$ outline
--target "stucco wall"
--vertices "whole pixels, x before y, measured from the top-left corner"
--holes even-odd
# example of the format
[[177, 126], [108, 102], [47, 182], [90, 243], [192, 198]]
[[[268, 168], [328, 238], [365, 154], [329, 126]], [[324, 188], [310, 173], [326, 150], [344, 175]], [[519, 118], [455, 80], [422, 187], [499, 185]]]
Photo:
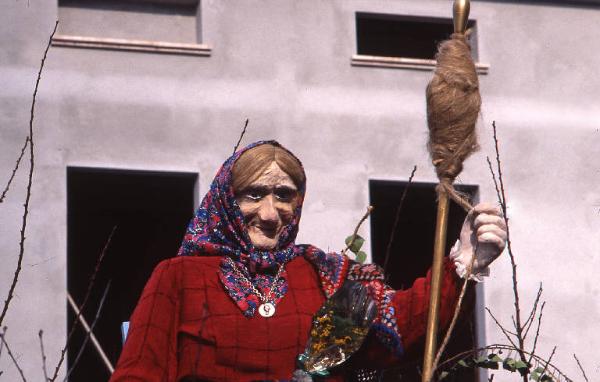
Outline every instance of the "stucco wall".
[[[349, 64], [355, 48], [354, 13], [358, 11], [449, 17], [451, 2], [439, 0], [401, 1], [235, 1], [203, 0], [202, 5], [202, 40], [213, 48], [211, 58], [64, 48], [51, 48], [39, 91], [35, 122], [36, 166], [23, 272], [6, 322], [9, 340], [31, 380], [41, 378], [37, 331], [44, 329], [50, 365], [54, 364], [65, 337], [66, 239], [66, 165], [136, 169], [190, 171], [199, 172], [199, 195], [203, 195], [220, 163], [231, 152], [246, 118], [251, 119], [244, 142], [274, 137], [303, 159], [309, 182], [299, 242], [310, 242], [324, 248], [339, 249], [368, 204], [368, 179], [406, 180], [414, 164], [418, 166], [415, 181], [436, 181], [426, 151], [424, 88], [432, 72], [354, 67]], [[543, 282], [546, 305], [538, 353], [548, 356], [554, 345], [559, 346], [553, 362], [575, 379], [581, 379], [571, 353], [578, 353], [591, 379], [600, 376], [595, 350], [600, 344], [598, 292], [600, 287], [596, 272], [600, 265], [600, 166], [596, 160], [600, 155], [600, 80], [595, 72], [599, 61], [600, 8], [474, 1], [471, 14], [477, 21], [479, 61], [490, 64], [489, 74], [480, 77], [484, 105], [479, 125], [482, 150], [467, 162], [460, 181], [481, 186], [481, 200], [496, 200], [485, 157], [493, 155], [490, 122], [497, 121], [506, 183], [513, 245], [517, 258], [522, 301], [527, 312], [539, 282]], [[56, 0], [20, 0], [5, 2], [0, 13], [0, 179], [7, 179], [27, 132], [31, 94], [43, 49], [58, 13]], [[0, 290], [4, 298], [15, 264], [27, 166], [22, 167], [1, 210], [0, 238], [3, 250], [0, 271]], [[506, 256], [496, 262], [485, 285], [485, 303], [508, 325], [513, 310], [509, 260]], [[505, 342], [499, 331], [488, 318], [486, 322], [487, 343]], [[6, 355], [0, 361], [6, 381], [18, 378]], [[368, 237], [367, 225], [361, 231]]]

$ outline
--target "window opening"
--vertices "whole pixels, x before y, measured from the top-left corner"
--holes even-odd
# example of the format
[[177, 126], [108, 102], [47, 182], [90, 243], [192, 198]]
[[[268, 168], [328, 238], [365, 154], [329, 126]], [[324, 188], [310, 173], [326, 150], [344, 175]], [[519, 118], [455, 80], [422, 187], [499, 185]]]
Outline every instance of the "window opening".
[[[352, 61], [353, 65], [366, 66], [397, 67], [420, 69], [433, 69], [435, 65], [435, 56], [438, 44], [449, 37], [453, 32], [453, 23], [451, 18], [425, 17], [356, 12], [356, 36], [357, 52]], [[477, 25], [475, 20], [469, 20], [468, 27], [472, 28], [471, 43], [473, 58], [477, 62]], [[475, 64], [480, 73], [487, 70], [487, 66], [482, 64]]]
[[[405, 289], [411, 287], [416, 278], [425, 276], [432, 263], [437, 207], [436, 184], [413, 182], [410, 186], [403, 204], [397, 228], [391, 248], [387, 271], [387, 284], [396, 289]], [[370, 202], [374, 209], [370, 217], [371, 227], [372, 259], [375, 263], [384, 266], [385, 254], [401, 196], [408, 183], [399, 181], [369, 180]], [[458, 324], [445, 355], [449, 356], [472, 348], [477, 343], [475, 337], [475, 310], [467, 319], [460, 320], [464, 325]], [[457, 239], [466, 214], [462, 208], [451, 202], [449, 214], [446, 250], [446, 256]], [[420, 380], [419, 370], [422, 366], [423, 348], [417, 348], [413, 354], [409, 354], [407, 362], [398, 372], [407, 380]], [[469, 185], [457, 185], [456, 188], [470, 196], [472, 200], [478, 197], [478, 187]], [[475, 297], [473, 293], [469, 302], [465, 300], [464, 305], [475, 308]], [[465, 378], [472, 380], [476, 380], [474, 375]]]
[[53, 44], [59, 46], [93, 48], [198, 55], [210, 55], [210, 48], [202, 44], [201, 21], [201, 9], [199, 0], [59, 0], [59, 33], [53, 40]]
[[[83, 314], [87, 322], [91, 325], [106, 284], [111, 280], [111, 287], [104, 304], [102, 314], [93, 331], [112, 364], [116, 365], [122, 346], [120, 329], [122, 321], [128, 321], [144, 286], [153, 269], [161, 260], [175, 256], [194, 208], [194, 189], [198, 174], [188, 173], [133, 171], [69, 167], [67, 171], [67, 286], [70, 294], [79, 306], [82, 302], [98, 257], [113, 227], [117, 227], [96, 279], [95, 285]], [[110, 374], [90, 341], [69, 380], [74, 381], [98, 382], [107, 380]], [[76, 323], [76, 332], [68, 351], [68, 366], [72, 365], [86, 332]], [[76, 314], [68, 307], [67, 323], [69, 332]]]

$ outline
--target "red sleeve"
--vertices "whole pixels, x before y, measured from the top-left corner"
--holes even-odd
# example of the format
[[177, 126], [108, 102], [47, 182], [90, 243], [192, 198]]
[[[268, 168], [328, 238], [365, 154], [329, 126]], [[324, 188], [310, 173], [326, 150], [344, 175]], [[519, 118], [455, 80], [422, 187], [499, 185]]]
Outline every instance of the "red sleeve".
[[176, 326], [178, 321], [179, 303], [177, 288], [177, 280], [176, 263], [171, 260], [165, 260], [156, 267], [146, 285], [130, 320], [130, 325], [126, 341], [115, 371], [109, 382], [138, 381], [150, 382], [155, 381], [169, 381], [174, 380], [177, 369], [176, 350]]
[[[360, 367], [379, 368], [391, 367], [397, 364], [407, 352], [411, 352], [424, 338], [426, 332], [431, 276], [430, 270], [425, 277], [416, 279], [411, 288], [396, 291], [384, 284], [382, 280], [369, 281], [365, 283], [370, 289], [378, 304], [378, 314], [372, 326], [372, 334], [366, 340], [360, 351], [361, 355], [353, 358], [361, 358], [367, 363], [359, 362]], [[441, 289], [439, 328], [444, 329], [449, 325], [460, 290], [460, 280], [456, 273], [454, 263], [447, 257], [443, 265], [444, 272]]]
[[[397, 291], [392, 299], [392, 303], [396, 310], [396, 315], [398, 330], [402, 338], [402, 344], [405, 351], [409, 351], [411, 347], [424, 337], [426, 333], [430, 294], [431, 274], [431, 269], [424, 278], [417, 278], [410, 289]], [[443, 279], [441, 289], [439, 327], [444, 330], [449, 324], [453, 316], [454, 310], [460, 291], [459, 279], [456, 273], [454, 263], [446, 257], [443, 268]]]

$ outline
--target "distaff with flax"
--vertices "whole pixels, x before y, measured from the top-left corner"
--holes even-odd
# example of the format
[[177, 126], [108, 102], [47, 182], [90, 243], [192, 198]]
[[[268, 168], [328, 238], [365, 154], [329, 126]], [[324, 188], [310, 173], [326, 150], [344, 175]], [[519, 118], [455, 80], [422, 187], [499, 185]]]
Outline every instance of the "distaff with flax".
[[[366, 285], [377, 304], [378, 312], [365, 346], [356, 357], [374, 368], [395, 363], [425, 332], [429, 284], [426, 278], [418, 279], [409, 290], [395, 291], [384, 284], [382, 271], [375, 265], [360, 265], [337, 253], [326, 253], [313, 246], [295, 244], [305, 190], [305, 175], [300, 161], [275, 141], [254, 143], [236, 153], [223, 164], [189, 226], [178, 257], [160, 262], [149, 280], [131, 318], [129, 335], [111, 381], [221, 381], [290, 380], [296, 366], [296, 358], [305, 348], [314, 312], [347, 280], [356, 280]], [[478, 269], [482, 271], [503, 249], [505, 233], [496, 209], [478, 207], [466, 221], [460, 239], [486, 241], [493, 250]], [[456, 246], [445, 263], [446, 273], [443, 285], [442, 323], [449, 320], [457, 294], [458, 274], [473, 254], [471, 245]], [[330, 380], [342, 380], [343, 367]]]

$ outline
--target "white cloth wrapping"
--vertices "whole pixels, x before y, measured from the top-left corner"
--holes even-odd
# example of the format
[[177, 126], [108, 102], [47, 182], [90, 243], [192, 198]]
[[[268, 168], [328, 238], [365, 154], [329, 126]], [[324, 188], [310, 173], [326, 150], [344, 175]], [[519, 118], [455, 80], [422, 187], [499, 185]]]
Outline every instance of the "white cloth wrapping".
[[[450, 251], [449, 257], [453, 260], [456, 268], [457, 275], [464, 279], [467, 273], [468, 266], [469, 266], [473, 255], [473, 251], [461, 251], [461, 241], [458, 239]], [[476, 259], [473, 265], [473, 269], [469, 279], [478, 282], [482, 282], [484, 276], [489, 276], [490, 272], [489, 267], [485, 266], [482, 269], [478, 267], [479, 259]], [[493, 259], [493, 258], [488, 261], [484, 261], [483, 263], [490, 263]], [[488, 254], [491, 252], [483, 252], [483, 254]]]

